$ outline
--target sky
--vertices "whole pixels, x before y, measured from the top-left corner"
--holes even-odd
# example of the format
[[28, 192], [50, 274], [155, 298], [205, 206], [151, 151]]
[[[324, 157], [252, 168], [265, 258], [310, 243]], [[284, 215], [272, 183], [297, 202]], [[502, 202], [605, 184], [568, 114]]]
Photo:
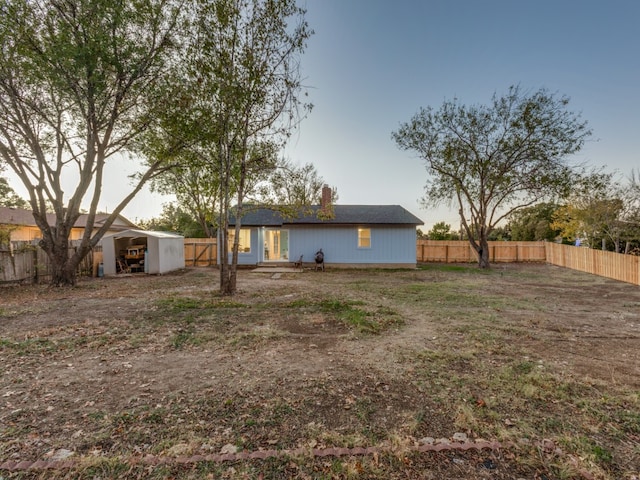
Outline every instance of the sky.
[[[533, 91], [543, 88], [571, 98], [569, 108], [587, 120], [594, 135], [571, 161], [584, 162], [626, 175], [640, 165], [640, 2], [636, 0], [317, 0], [299, 0], [314, 33], [301, 60], [302, 74], [314, 109], [294, 133], [283, 156], [297, 164], [312, 163], [328, 185], [337, 188], [340, 204], [400, 204], [424, 221], [426, 232], [439, 220], [458, 226], [457, 209], [425, 207], [420, 204], [427, 175], [423, 162], [412, 153], [398, 149], [390, 134], [423, 107], [439, 108], [445, 100], [456, 98], [465, 105], [489, 104], [493, 94], [503, 95], [512, 84]], [[157, 217], [168, 198], [147, 191], [135, 198], [122, 213], [131, 220]], [[130, 163], [112, 165], [99, 209], [110, 211], [124, 195], [121, 175], [134, 168]]]

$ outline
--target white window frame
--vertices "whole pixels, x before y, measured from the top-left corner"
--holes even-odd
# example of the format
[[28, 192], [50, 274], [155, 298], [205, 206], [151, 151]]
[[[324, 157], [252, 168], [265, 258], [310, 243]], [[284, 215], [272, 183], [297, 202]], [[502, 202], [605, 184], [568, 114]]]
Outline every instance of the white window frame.
[[[248, 238], [248, 246], [249, 250], [247, 252], [239, 247], [247, 248], [243, 245], [239, 244], [238, 254], [251, 254], [251, 228], [246, 227], [246, 228], [240, 227], [240, 239], [242, 239], [243, 232], [247, 232]], [[230, 253], [234, 252], [233, 251], [233, 246], [235, 234], [235, 229], [230, 229], [228, 232], [228, 248]]]
[[[369, 227], [358, 227], [357, 232], [357, 249], [370, 249], [372, 242], [372, 229]], [[368, 245], [363, 245], [363, 240], [368, 240]], [[361, 233], [368, 232], [368, 236], [364, 237]]]

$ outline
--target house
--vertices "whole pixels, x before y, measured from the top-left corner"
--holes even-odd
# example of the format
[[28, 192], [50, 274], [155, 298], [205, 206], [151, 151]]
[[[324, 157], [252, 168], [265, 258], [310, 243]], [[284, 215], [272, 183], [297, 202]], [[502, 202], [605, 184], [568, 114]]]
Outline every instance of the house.
[[[10, 242], [23, 241], [29, 242], [42, 238], [40, 229], [36, 224], [31, 210], [6, 207], [0, 207], [0, 227], [4, 227], [10, 230]], [[119, 214], [107, 232], [107, 234], [116, 233], [128, 229], [135, 228], [137, 226]], [[84, 233], [88, 216], [87, 214], [81, 214], [71, 231], [69, 240], [77, 240], [81, 239]], [[93, 229], [93, 234], [101, 227], [109, 216], [109, 214], [97, 213], [95, 217]], [[55, 214], [48, 212], [47, 216], [49, 224], [53, 226], [55, 223]]]
[[113, 275], [124, 272], [142, 272], [150, 274], [161, 274], [180, 269], [185, 268], [184, 245], [184, 237], [168, 232], [131, 229], [105, 236], [101, 241], [103, 258], [103, 269], [104, 275]]
[[[424, 224], [421, 220], [399, 205], [330, 205], [330, 189], [324, 187], [322, 204], [311, 206], [298, 216], [290, 217], [270, 208], [250, 208], [241, 220], [238, 260], [239, 265], [264, 265], [298, 261], [302, 254], [304, 264], [314, 263], [314, 255], [319, 249], [323, 250], [326, 266], [369, 267], [403, 267], [414, 268], [416, 264], [416, 227]], [[230, 229], [230, 252], [233, 240], [234, 232]], [[231, 227], [235, 227], [235, 220], [231, 219]]]

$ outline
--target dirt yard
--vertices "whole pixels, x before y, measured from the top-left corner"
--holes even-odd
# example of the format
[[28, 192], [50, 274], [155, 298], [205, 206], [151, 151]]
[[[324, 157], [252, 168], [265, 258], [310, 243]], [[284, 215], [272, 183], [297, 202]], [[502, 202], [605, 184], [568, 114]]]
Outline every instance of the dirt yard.
[[[165, 276], [134, 275], [81, 281], [74, 289], [52, 289], [46, 286], [0, 287], [0, 464], [0, 478], [236, 478], [607, 479], [640, 480], [640, 289], [635, 286], [545, 265], [507, 264], [483, 272], [472, 266], [434, 265], [411, 271], [349, 270], [275, 274], [240, 271], [238, 296], [219, 297], [217, 269], [191, 269]], [[44, 469], [39, 461], [55, 462], [56, 469]], [[331, 446], [344, 450], [326, 454]]]

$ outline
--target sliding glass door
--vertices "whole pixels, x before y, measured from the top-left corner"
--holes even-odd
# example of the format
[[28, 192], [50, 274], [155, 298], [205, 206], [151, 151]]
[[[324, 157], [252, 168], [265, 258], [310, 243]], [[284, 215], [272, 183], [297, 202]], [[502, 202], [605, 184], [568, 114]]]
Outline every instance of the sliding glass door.
[[264, 261], [289, 261], [289, 234], [288, 230], [274, 229], [268, 229], [265, 231], [264, 254]]

